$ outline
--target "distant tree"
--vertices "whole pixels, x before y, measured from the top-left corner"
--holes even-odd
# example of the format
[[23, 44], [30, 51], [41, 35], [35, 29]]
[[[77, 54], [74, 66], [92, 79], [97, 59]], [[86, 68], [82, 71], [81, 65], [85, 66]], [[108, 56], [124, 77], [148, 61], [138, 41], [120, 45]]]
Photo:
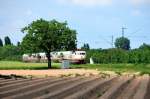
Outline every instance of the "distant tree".
[[50, 53], [51, 51], [64, 50], [72, 50], [76, 49], [76, 31], [71, 29], [68, 27], [66, 22], [62, 22], [62, 23], [55, 20], [48, 21], [41, 19], [34, 21], [30, 24], [22, 29], [22, 32], [26, 32], [26, 36], [24, 37], [22, 42], [21, 44], [22, 48], [27, 49], [29, 50], [27, 51], [33, 52], [44, 51], [46, 54], [48, 61], [48, 68], [51, 68], [51, 57]]
[[17, 45], [18, 46], [20, 46], [20, 42], [18, 40]]
[[138, 48], [141, 49], [150, 49], [150, 45], [144, 43]]
[[130, 48], [130, 40], [129, 39], [124, 37], [119, 37], [121, 38], [117, 38], [115, 42], [115, 46], [116, 48], [120, 48], [125, 50], [129, 50]]
[[22, 53], [20, 49], [16, 46], [12, 45], [8, 45], [6, 46], [0, 47], [0, 60], [15, 60], [20, 61], [22, 58]]
[[0, 37], [0, 47], [4, 46], [3, 45], [3, 42]]
[[89, 44], [87, 43], [86, 43], [80, 48], [83, 50], [89, 50], [90, 48]]
[[5, 45], [11, 45], [11, 41], [9, 37], [7, 35], [4, 39], [5, 43]]

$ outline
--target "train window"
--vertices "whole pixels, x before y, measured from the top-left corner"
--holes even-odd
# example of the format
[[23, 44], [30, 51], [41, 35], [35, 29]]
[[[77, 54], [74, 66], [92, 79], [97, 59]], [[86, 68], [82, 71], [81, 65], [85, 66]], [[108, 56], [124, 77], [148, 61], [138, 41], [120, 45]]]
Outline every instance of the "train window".
[[85, 53], [80, 53], [80, 55], [85, 55]]

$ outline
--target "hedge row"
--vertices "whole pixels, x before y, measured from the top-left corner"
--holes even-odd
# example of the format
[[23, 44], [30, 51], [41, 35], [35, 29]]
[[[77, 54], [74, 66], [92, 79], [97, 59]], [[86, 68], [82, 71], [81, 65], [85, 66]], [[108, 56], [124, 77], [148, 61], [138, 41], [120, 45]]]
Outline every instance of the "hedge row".
[[[95, 63], [150, 63], [150, 47], [148, 48], [141, 48], [130, 50], [116, 49], [118, 48], [110, 49], [92, 49], [85, 52], [87, 52], [86, 61], [88, 64], [91, 57], [92, 57]], [[0, 60], [13, 60], [20, 61], [22, 60], [22, 56], [23, 52], [19, 46], [9, 45], [1, 47], [0, 48]]]
[[97, 63], [150, 63], [150, 50], [148, 49], [136, 49], [127, 51], [127, 50], [118, 49], [114, 48], [115, 49], [108, 49], [104, 50], [100, 49], [88, 50], [87, 53], [86, 62], [89, 62], [90, 57], [92, 57], [94, 62]]
[[12, 45], [5, 45], [7, 46], [0, 47], [0, 60], [8, 60], [21, 61], [22, 59], [22, 52], [20, 48], [20, 47]]

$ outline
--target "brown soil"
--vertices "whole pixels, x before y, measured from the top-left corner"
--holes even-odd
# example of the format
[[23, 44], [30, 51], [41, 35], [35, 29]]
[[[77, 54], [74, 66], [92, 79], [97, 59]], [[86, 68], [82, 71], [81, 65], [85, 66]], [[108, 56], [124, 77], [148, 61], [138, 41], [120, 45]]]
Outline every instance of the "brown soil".
[[150, 85], [149, 80], [150, 80], [148, 75], [140, 76], [112, 76], [84, 76], [79, 76], [79, 75], [75, 77], [69, 76], [54, 77], [38, 78], [29, 78], [23, 79], [25, 78], [15, 79], [3, 79], [5, 78], [0, 79], [0, 99], [51, 99], [150, 99], [149, 93], [150, 91]]
[[41, 76], [56, 76], [65, 75], [74, 74], [78, 74], [83, 75], [83, 74], [87, 75], [91, 74], [95, 75], [99, 74], [99, 71], [95, 70], [91, 70], [81, 69], [52, 69], [48, 70], [0, 70], [0, 74], [5, 75], [12, 75], [10, 74], [21, 75], [26, 76], [26, 75]]

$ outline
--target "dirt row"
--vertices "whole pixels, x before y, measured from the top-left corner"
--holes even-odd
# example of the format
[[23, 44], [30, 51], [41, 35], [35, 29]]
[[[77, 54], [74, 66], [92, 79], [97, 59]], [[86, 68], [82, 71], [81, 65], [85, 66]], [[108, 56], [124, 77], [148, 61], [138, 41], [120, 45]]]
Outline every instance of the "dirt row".
[[142, 76], [91, 76], [87, 77], [83, 76], [71, 77], [72, 76], [64, 77], [56, 77], [36, 78], [26, 78], [12, 79], [14, 78], [8, 79], [0, 79], [0, 99], [150, 99], [150, 78], [147, 74]]
[[13, 75], [11, 74], [25, 76], [31, 75], [34, 76], [56, 76], [54, 77], [58, 76], [57, 77], [61, 75], [77, 74], [83, 75], [84, 74], [91, 74], [95, 75], [99, 74], [99, 71], [95, 70], [85, 69], [52, 69], [48, 70], [0, 70], [0, 74], [3, 75]]

